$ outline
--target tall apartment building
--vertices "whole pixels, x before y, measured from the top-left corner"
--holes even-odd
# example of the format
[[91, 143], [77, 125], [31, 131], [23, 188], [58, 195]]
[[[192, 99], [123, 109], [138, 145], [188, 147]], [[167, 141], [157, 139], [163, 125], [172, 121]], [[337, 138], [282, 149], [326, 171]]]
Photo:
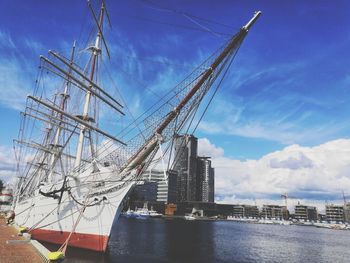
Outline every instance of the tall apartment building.
[[167, 172], [168, 176], [168, 186], [167, 184], [168, 190], [168, 194], [167, 203], [176, 203], [177, 197], [177, 179], [178, 175], [177, 171], [172, 170], [168, 170]]
[[208, 202], [214, 202], [214, 168], [211, 167], [211, 162], [210, 157], [198, 157], [197, 160], [197, 172], [196, 181], [197, 185], [196, 190], [197, 198], [196, 196], [197, 201]]
[[196, 193], [197, 158], [197, 152], [198, 142], [197, 138], [192, 135], [177, 135], [174, 140], [174, 164], [173, 168], [177, 173], [177, 201], [179, 202], [192, 201], [196, 201], [197, 194]]
[[294, 218], [300, 221], [308, 221], [306, 220], [312, 221], [316, 221], [318, 218], [317, 208], [313, 206], [297, 205], [295, 207], [295, 213]]
[[194, 135], [176, 135], [174, 143], [174, 163], [173, 170], [177, 172], [177, 202], [187, 202], [191, 201], [210, 202], [214, 202], [214, 175], [214, 168], [211, 167], [211, 162], [210, 157], [201, 157], [197, 156], [198, 140]]
[[344, 206], [339, 205], [335, 205], [331, 204], [332, 205], [326, 205], [326, 217], [327, 221], [333, 221], [340, 222], [344, 221]]

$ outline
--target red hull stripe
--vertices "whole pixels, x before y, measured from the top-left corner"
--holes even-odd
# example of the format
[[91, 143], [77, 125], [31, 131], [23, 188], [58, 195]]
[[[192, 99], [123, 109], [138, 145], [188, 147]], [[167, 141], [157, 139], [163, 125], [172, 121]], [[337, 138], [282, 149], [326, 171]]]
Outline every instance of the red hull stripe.
[[[73, 233], [71, 237], [68, 246], [76, 247], [91, 250], [101, 252], [106, 252], [109, 237], [107, 236], [90, 234], [78, 233]], [[30, 232], [33, 238], [38, 240], [56, 244], [63, 244], [67, 238], [70, 232], [57, 231], [53, 230], [39, 229], [35, 229]]]

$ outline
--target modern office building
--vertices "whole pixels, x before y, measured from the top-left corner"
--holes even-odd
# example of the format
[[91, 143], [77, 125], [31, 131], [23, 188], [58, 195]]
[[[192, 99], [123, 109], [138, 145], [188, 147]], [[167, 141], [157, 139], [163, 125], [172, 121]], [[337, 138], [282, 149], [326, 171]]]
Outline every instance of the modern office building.
[[[142, 179], [145, 183], [146, 186], [148, 182], [149, 183], [155, 183], [156, 187], [156, 191], [151, 192], [155, 196], [151, 198], [151, 193], [150, 193], [149, 197], [153, 200], [145, 200], [148, 201], [169, 202], [176, 202], [176, 194], [177, 176], [177, 172], [171, 170], [164, 174], [164, 171], [155, 169], [151, 169], [146, 171], [142, 174]], [[138, 187], [142, 189], [142, 185]], [[140, 191], [140, 189], [137, 190]]]
[[197, 183], [196, 192], [197, 196], [196, 197], [196, 201], [207, 202], [214, 202], [214, 168], [211, 167], [211, 162], [210, 157], [198, 157], [197, 160], [197, 172], [196, 185]]
[[133, 202], [134, 201], [154, 202], [157, 201], [157, 182], [149, 181], [144, 181], [146, 182], [141, 182], [137, 183], [133, 190], [133, 193], [131, 194]]
[[318, 219], [318, 217], [317, 208], [313, 206], [300, 205], [296, 205], [295, 207], [295, 211], [294, 218], [300, 221], [317, 221]]
[[344, 206], [339, 205], [335, 205], [331, 204], [330, 205], [326, 205], [326, 217], [327, 221], [332, 222], [332, 221], [337, 222], [343, 222], [344, 220]]
[[167, 184], [168, 190], [168, 196], [167, 203], [176, 203], [177, 197], [177, 179], [178, 175], [177, 171], [172, 170], [168, 170], [168, 186]]
[[197, 138], [192, 135], [177, 135], [174, 140], [174, 161], [173, 170], [177, 172], [177, 202], [196, 201], [196, 192], [197, 158], [197, 152], [198, 142]]
[[262, 209], [261, 214], [260, 216], [264, 218], [274, 219], [286, 219], [286, 221], [289, 217], [289, 213], [288, 210], [286, 206], [272, 205], [263, 205]]

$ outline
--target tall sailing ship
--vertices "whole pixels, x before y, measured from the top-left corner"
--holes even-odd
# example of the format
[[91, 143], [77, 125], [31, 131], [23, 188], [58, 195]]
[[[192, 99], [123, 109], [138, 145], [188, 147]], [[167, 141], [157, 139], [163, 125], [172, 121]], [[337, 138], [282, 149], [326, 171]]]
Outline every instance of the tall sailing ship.
[[[218, 86], [230, 65], [246, 35], [261, 13], [257, 11], [249, 22], [240, 29], [228, 42], [205, 61], [174, 88], [137, 119], [121, 130], [117, 136], [112, 135], [101, 128], [100, 119], [102, 105], [110, 111], [124, 116], [125, 105], [102, 87], [98, 72], [101, 64], [102, 53], [109, 57], [109, 52], [104, 33], [110, 18], [103, 0], [97, 12], [88, 1], [96, 33], [93, 42], [81, 54], [88, 54], [85, 65], [79, 66], [75, 44], [70, 55], [66, 56], [56, 51], [49, 51], [48, 56], [40, 56], [40, 78], [37, 82], [33, 94], [28, 96], [25, 109], [21, 114], [22, 120], [18, 138], [15, 142], [15, 149], [19, 179], [16, 189], [14, 207], [16, 216], [15, 221], [20, 225], [26, 227], [35, 239], [58, 244], [62, 244], [102, 252], [106, 251], [113, 221], [118, 218], [123, 207], [123, 201], [145, 170], [153, 163], [158, 151], [162, 153], [162, 145], [170, 145], [174, 135], [183, 132], [194, 119], [201, 102], [212, 86]], [[46, 94], [54, 86], [55, 94]], [[45, 82], [48, 72], [52, 78]]]

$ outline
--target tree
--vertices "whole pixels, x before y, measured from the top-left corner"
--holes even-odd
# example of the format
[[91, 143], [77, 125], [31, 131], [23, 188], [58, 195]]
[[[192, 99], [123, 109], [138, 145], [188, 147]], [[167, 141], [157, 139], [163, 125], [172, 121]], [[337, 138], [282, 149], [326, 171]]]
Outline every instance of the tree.
[[2, 180], [0, 178], [0, 194], [2, 190], [4, 188], [4, 184]]

